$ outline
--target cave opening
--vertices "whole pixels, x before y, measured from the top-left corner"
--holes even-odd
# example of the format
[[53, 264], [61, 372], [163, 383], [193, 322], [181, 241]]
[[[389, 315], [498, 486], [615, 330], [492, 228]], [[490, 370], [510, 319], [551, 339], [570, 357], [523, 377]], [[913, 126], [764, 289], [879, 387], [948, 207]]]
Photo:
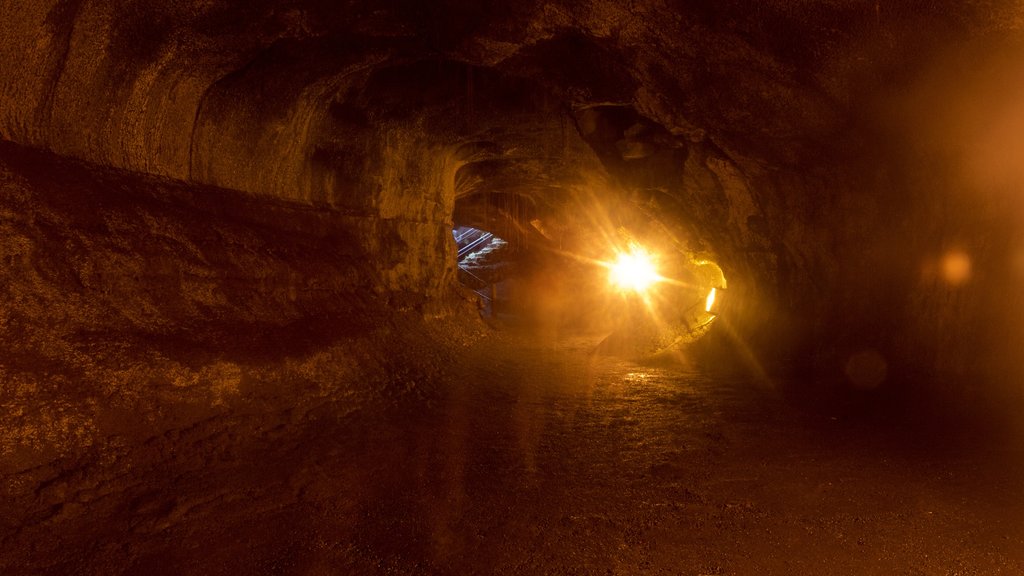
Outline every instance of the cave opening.
[[[520, 285], [529, 268], [528, 263], [531, 257], [531, 241], [535, 248], [539, 239], [544, 239], [539, 230], [530, 223], [536, 211], [529, 197], [513, 192], [495, 192], [489, 188], [484, 192], [475, 191], [463, 194], [456, 199], [452, 218], [455, 225], [452, 232], [456, 248], [457, 279], [461, 286], [473, 292], [478, 300], [477, 306], [481, 315], [490, 320], [511, 319], [521, 315], [523, 309]], [[460, 171], [455, 177], [465, 178], [465, 171]]]
[[507, 253], [511, 251], [508, 242], [490, 232], [469, 226], [458, 226], [452, 231], [457, 250], [456, 264], [458, 268], [458, 281], [464, 287], [473, 291], [479, 299], [479, 308], [482, 316], [489, 318], [495, 317], [503, 306], [507, 308], [509, 264]]
[[[726, 280], [722, 270], [711, 258], [712, 251], [703, 243], [698, 254], [680, 234], [690, 237], [693, 232], [669, 224], [613, 182], [596, 190], [592, 184], [575, 191], [556, 182], [555, 190], [516, 192], [473, 191], [456, 198], [453, 214], [459, 283], [475, 293], [482, 316], [494, 320], [502, 319], [552, 337], [559, 334], [600, 334], [595, 351], [637, 358], [679, 354], [706, 335], [723, 310]], [[498, 182], [509, 189], [525, 185], [502, 162], [492, 161], [483, 171], [478, 162], [456, 173], [456, 183], [464, 185], [469, 171], [477, 188]], [[525, 187], [533, 185], [527, 173]]]

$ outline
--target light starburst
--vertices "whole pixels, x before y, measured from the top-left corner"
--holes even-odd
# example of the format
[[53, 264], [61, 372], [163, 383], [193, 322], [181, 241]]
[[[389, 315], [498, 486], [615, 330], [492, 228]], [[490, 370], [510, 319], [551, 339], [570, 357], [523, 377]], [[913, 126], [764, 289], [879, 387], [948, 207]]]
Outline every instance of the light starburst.
[[611, 264], [609, 278], [612, 284], [618, 289], [625, 292], [631, 291], [641, 294], [645, 293], [652, 286], [662, 278], [658, 273], [655, 258], [649, 253], [641, 248], [633, 246], [628, 252], [619, 253], [615, 262]]

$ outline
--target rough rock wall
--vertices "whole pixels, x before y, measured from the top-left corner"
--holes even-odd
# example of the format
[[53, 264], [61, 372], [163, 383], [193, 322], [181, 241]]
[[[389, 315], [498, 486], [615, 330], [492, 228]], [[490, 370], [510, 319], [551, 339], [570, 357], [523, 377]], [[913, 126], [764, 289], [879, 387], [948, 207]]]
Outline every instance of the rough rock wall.
[[406, 393], [431, 376], [438, 345], [458, 333], [450, 328], [425, 335], [422, 302], [374, 292], [392, 271], [375, 266], [361, 242], [351, 236], [365, 221], [331, 209], [257, 198], [236, 191], [195, 186], [82, 163], [2, 143], [0, 151], [0, 331], [0, 467], [5, 473], [29, 470], [60, 455], [84, 453], [90, 446], [114, 451], [127, 437], [139, 442], [168, 428], [185, 428], [215, 415], [274, 414], [295, 410], [302, 413], [327, 402], [337, 403], [328, 412], [339, 415], [390, 395]]
[[[340, 99], [380, 56], [313, 43], [296, 50], [287, 38], [291, 24], [288, 14], [225, 3], [84, 2], [4, 3], [0, 57], [0, 138], [107, 166], [242, 191], [271, 198], [338, 207], [353, 216], [362, 216], [352, 234], [381, 266], [388, 266], [381, 289], [438, 296], [448, 285], [451, 261], [446, 236], [450, 215], [439, 176], [444, 162], [427, 147], [416, 148], [414, 156], [400, 155], [417, 136], [393, 125], [366, 123], [354, 126], [332, 115]], [[322, 145], [341, 138], [355, 144], [345, 151], [358, 159], [338, 167], [322, 161]]]
[[[967, 342], [1017, 335], [1016, 323], [993, 330], [980, 318], [996, 315], [980, 288], [948, 295], [949, 286], [921, 281], [910, 270], [961, 237], [982, 236], [1009, 245], [1014, 222], [1000, 220], [993, 236], [983, 224], [994, 207], [961, 230], [933, 225], [944, 216], [922, 205], [960, 206], [953, 189], [924, 190], [928, 164], [883, 152], [892, 133], [868, 122], [876, 102], [899, 96], [937, 49], [965, 39], [1015, 33], [1016, 10], [983, 2], [677, 2], [673, 0], [564, 2], [351, 2], [299, 1], [285, 7], [273, 2], [52, 1], [25, 5], [1, 0], [0, 13], [0, 138], [105, 165], [238, 190], [264, 197], [330, 207], [348, 216], [352, 240], [382, 270], [377, 287], [416, 301], [438, 296], [451, 280], [450, 221], [460, 145], [483, 141], [514, 148], [537, 126], [554, 133], [544, 113], [598, 106], [626, 107], [660, 128], [658, 146], [675, 152], [656, 157], [647, 174], [630, 168], [653, 141], [623, 139], [619, 160], [601, 159], [630, 195], [669, 192], [679, 207], [673, 217], [721, 256], [728, 276], [738, 282], [739, 324], [769, 348], [782, 326], [792, 326], [796, 363], [824, 366], [841, 377], [849, 352], [865, 346], [919, 365], [967, 374], [942, 360], [969, 353]], [[590, 170], [578, 151], [561, 157], [527, 145], [529, 155], [544, 157], [517, 187], [559, 194], [559, 183]], [[998, 277], [1002, 259], [974, 258], [976, 281]], [[949, 326], [963, 326], [963, 340], [939, 335]], [[926, 245], [894, 257], [927, 233]], [[1013, 288], [1015, 279], [1007, 277], [992, 286]]]
[[[365, 215], [364, 234], [355, 234], [372, 255], [395, 268], [384, 276], [386, 289], [436, 295], [449, 280], [450, 255], [443, 238], [452, 199], [446, 196], [445, 151], [502, 123], [484, 119], [484, 105], [460, 130], [438, 130], [442, 118], [454, 126], [472, 116], [472, 95], [467, 108], [451, 109], [451, 94], [434, 92], [431, 83], [452, 78], [401, 65], [431, 55], [465, 61], [508, 76], [532, 79], [566, 107], [605, 102], [624, 103], [664, 127], [673, 139], [719, 150], [715, 163], [730, 185], [714, 187], [735, 215], [709, 219], [704, 240], [737, 239], [714, 247], [725, 253], [762, 252], [767, 259], [733, 258], [742, 278], [749, 269], [763, 294], [780, 292], [773, 262], [801, 249], [800, 238], [750, 247], [748, 222], [762, 222], [765, 234], [784, 238], [800, 227], [752, 216], [751, 211], [768, 193], [754, 190], [756, 175], [736, 171], [737, 162], [795, 165], [806, 160], [807, 150], [836, 129], [837, 117], [830, 100], [799, 80], [795, 66], [751, 41], [742, 21], [733, 25], [734, 11], [651, 1], [628, 7], [612, 1], [582, 5], [525, 3], [514, 8], [471, 9], [456, 2], [430, 9], [394, 4], [338, 8], [310, 1], [285, 10], [268, 4], [174, 2], [158, 5], [132, 0], [44, 3], [27, 8], [10, 1], [3, 4], [2, 75], [0, 137], [96, 163], [282, 199], [325, 204]], [[515, 142], [525, 121], [507, 119], [497, 138]], [[512, 98], [508, 109], [545, 107]], [[386, 75], [390, 68], [414, 79], [400, 82]], [[504, 98], [501, 87], [476, 99]], [[698, 193], [695, 213], [707, 211]]]
[[[787, 366], [864, 392], [892, 386], [913, 396], [990, 394], [1019, 403], [1021, 368], [1011, 360], [1024, 324], [1015, 312], [1022, 283], [1016, 195], [1021, 172], [1008, 157], [1022, 145], [1009, 127], [1019, 127], [1019, 72], [1020, 43], [1019, 8], [971, 3], [860, 3], [724, 2], [686, 9], [679, 3], [611, 4], [593, 1], [583, 9], [549, 6], [546, 33], [557, 37], [557, 25], [586, 31], [587, 42], [574, 44], [575, 55], [593, 54], [600, 65], [567, 80], [570, 93], [631, 108], [668, 132], [684, 166], [680, 183], [678, 167], [636, 169], [638, 147], [613, 159], [611, 170], [653, 199], [670, 196], [652, 207], [693, 231], [720, 255], [729, 278], [738, 280], [738, 319], [765, 364], [784, 352]], [[583, 79], [601, 73], [628, 80], [590, 93]]]

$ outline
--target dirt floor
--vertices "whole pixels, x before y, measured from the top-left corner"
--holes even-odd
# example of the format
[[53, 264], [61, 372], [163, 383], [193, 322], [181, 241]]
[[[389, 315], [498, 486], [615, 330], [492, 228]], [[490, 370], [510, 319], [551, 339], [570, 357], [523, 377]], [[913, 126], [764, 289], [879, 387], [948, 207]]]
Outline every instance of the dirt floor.
[[708, 376], [695, 369], [646, 365], [590, 354], [597, 340], [581, 338], [545, 342], [507, 331], [488, 334], [439, 356], [408, 362], [388, 392], [368, 400], [338, 392], [286, 408], [271, 401], [221, 413], [179, 428], [166, 423], [147, 439], [113, 438], [48, 465], [5, 476], [0, 544], [0, 574], [110, 575], [363, 574], [855, 574], [915, 575], [1024, 574], [1024, 452], [1018, 439], [923, 426], [807, 413], [785, 403], [769, 384], [744, 377]]

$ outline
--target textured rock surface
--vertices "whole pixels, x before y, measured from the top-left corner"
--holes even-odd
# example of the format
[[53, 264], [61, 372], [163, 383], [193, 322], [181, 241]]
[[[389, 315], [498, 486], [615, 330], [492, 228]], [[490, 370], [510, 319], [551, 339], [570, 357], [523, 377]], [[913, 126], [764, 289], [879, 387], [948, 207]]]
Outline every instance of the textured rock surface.
[[[232, 403], [229, 410], [197, 422], [169, 424], [136, 443], [131, 437], [113, 438], [84, 455], [8, 476], [0, 487], [0, 566], [7, 575], [120, 574], [227, 576], [233, 574], [487, 574], [659, 573], [705, 574], [1018, 573], [1024, 569], [1024, 472], [1020, 434], [971, 442], [954, 426], [802, 416], [769, 388], [751, 386], [751, 382], [592, 356], [593, 342], [573, 338], [556, 347], [535, 338], [485, 337], [472, 346], [418, 348], [416, 342], [429, 334], [415, 333], [391, 354], [397, 383], [355, 382], [288, 406], [286, 395]], [[280, 377], [294, 382], [298, 373], [334, 379], [345, 375], [330, 370], [352, 347]], [[272, 390], [274, 371], [266, 371], [260, 384]], [[388, 396], [365, 396], [366, 389], [392, 390]]]
[[[759, 359], [843, 381], [850, 357], [866, 350], [885, 359], [893, 374], [940, 373], [956, 379], [998, 375], [1013, 383], [1021, 373], [1012, 360], [1022, 322], [999, 312], [1022, 287], [1014, 196], [997, 193], [1019, 175], [1000, 151], [1021, 145], [1010, 133], [986, 126], [1016, 125], [1012, 99], [989, 95], [1020, 92], [1012, 69], [1020, 28], [1017, 8], [990, 2], [712, 2], [460, 3], [332, 3], [308, 0], [288, 4], [232, 2], [56, 1], [28, 5], [6, 0], [0, 8], [0, 138], [106, 166], [239, 191], [270, 200], [326, 207], [351, 220], [349, 243], [375, 265], [372, 288], [406, 304], [436, 301], [453, 285], [449, 234], [456, 198], [487, 189], [525, 197], [565, 228], [587, 226], [564, 207], [593, 198], [637, 223], [645, 213], [672, 232], [686, 250], [719, 260], [730, 282], [731, 322]], [[953, 252], [966, 258], [971, 274], [955, 283], [936, 272]], [[955, 78], [974, 67], [972, 89], [957, 88]], [[1011, 382], [1000, 393], [1020, 395]]]
[[[425, 573], [559, 573], [664, 570], [714, 573], [848, 573], [1019, 572], [1022, 565], [1019, 424], [1021, 402], [1024, 272], [1022, 10], [1011, 2], [935, 0], [685, 0], [491, 1], [0, 0], [0, 573]], [[629, 237], [658, 248], [672, 276], [693, 277], [699, 261], [716, 261], [728, 282], [720, 318], [687, 361], [754, 374], [737, 381], [609, 360], [552, 348], [562, 324], [596, 325], [589, 313], [608, 302], [599, 260]], [[469, 302], [458, 298], [452, 224], [478, 225], [507, 237], [530, 273], [516, 280], [527, 340], [486, 338]], [[701, 310], [702, 292], [682, 283], [654, 323], [646, 313], [637, 331], [657, 344]], [[995, 401], [974, 420], [889, 425], [927, 419], [937, 398], [944, 413]], [[792, 412], [765, 381], [814, 414]], [[864, 426], [844, 420], [852, 406], [871, 416]]]
[[275, 395], [285, 406], [297, 400], [350, 393], [353, 408], [361, 401], [358, 393], [339, 389], [366, 377], [366, 395], [388, 393], [383, 389], [370, 392], [372, 382], [390, 377], [389, 325], [385, 308], [409, 310], [415, 317], [438, 312], [418, 300], [373, 290], [391, 270], [371, 261], [357, 236], [376, 237], [381, 227], [374, 220], [330, 210], [253, 197], [224, 189], [184, 187], [179, 183], [88, 166], [5, 144], [0, 151], [0, 253], [5, 271], [0, 289], [0, 324], [3, 330], [0, 403], [3, 407], [0, 449], [4, 471], [22, 470], [113, 437], [150, 433], [164, 426], [201, 420], [244, 405], [266, 405]]

